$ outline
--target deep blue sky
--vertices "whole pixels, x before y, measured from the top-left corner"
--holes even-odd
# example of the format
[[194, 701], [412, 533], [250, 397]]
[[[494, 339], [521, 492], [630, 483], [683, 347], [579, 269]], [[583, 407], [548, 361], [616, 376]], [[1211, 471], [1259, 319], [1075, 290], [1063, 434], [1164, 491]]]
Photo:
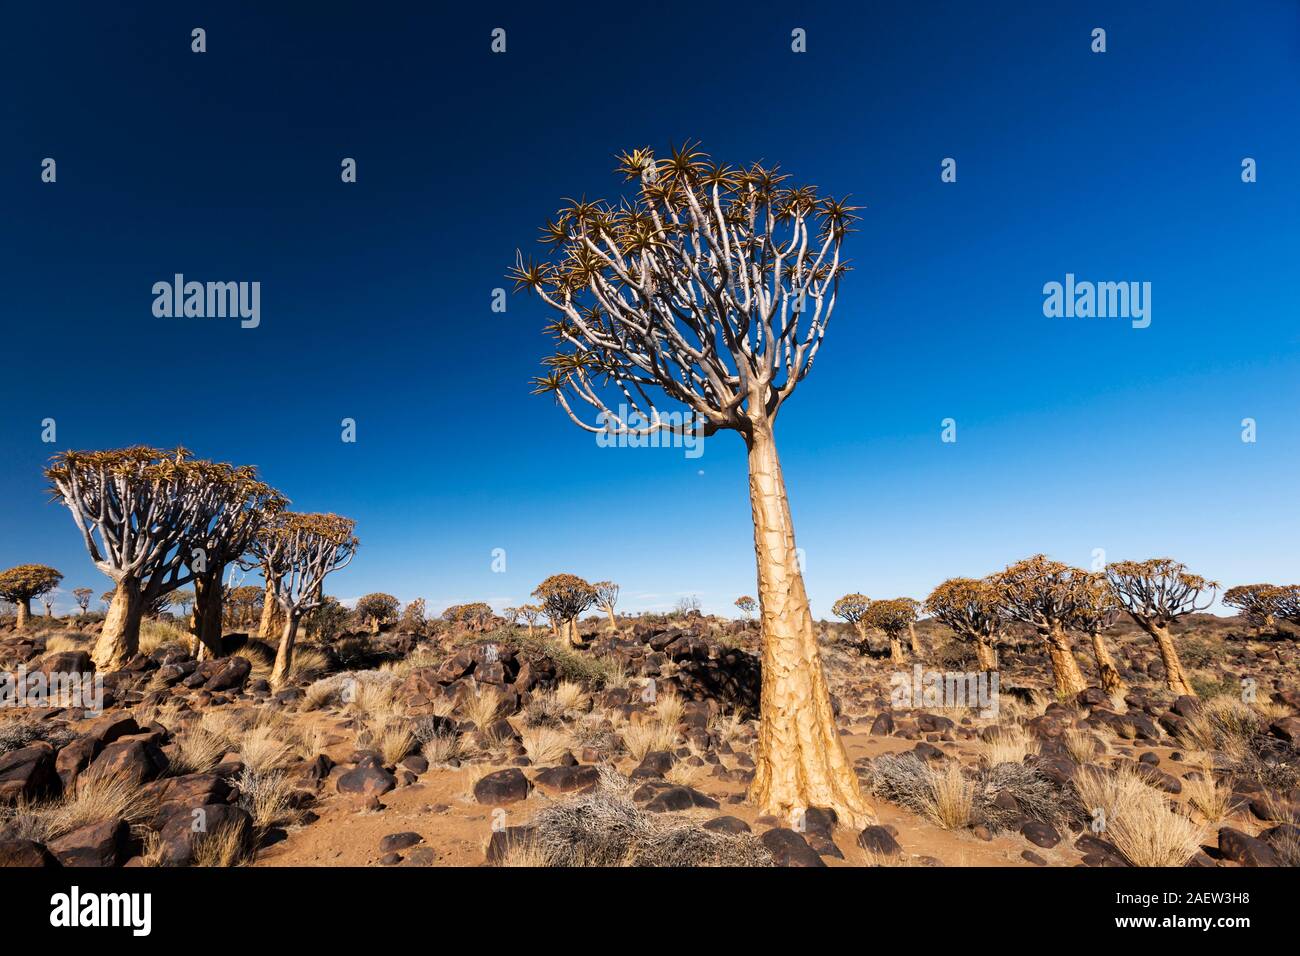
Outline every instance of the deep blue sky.
[[[0, 204], [5, 370], [0, 377], [0, 566], [41, 561], [65, 571], [64, 588], [109, 585], [88, 561], [68, 513], [47, 501], [39, 468], [58, 449], [182, 443], [205, 456], [255, 465], [300, 508], [355, 516], [363, 549], [326, 590], [345, 598], [380, 589], [440, 607], [461, 600], [519, 603], [544, 575], [561, 570], [622, 582], [627, 610], [660, 608], [691, 592], [717, 612], [755, 586], [742, 442], [723, 433], [694, 461], [675, 450], [602, 450], [527, 384], [547, 346], [542, 305], [518, 295], [503, 316], [488, 309], [514, 253], [566, 196], [615, 194], [614, 152], [697, 137], [714, 157], [737, 164], [763, 159], [868, 207], [845, 252], [855, 261], [818, 365], [783, 412], [778, 434], [815, 613], [846, 591], [921, 597], [944, 576], [987, 573], [1037, 550], [1085, 566], [1099, 547], [1112, 559], [1169, 554], [1226, 583], [1298, 580], [1300, 189], [1300, 4], [1275, 0], [1230, 7], [1208, 3], [909, 3], [829, 5], [692, 3], [632, 6], [535, 4], [304, 4], [291, 14], [261, 3], [9, 4], [0, 27], [3, 97]], [[154, 318], [150, 286], [178, 271], [193, 279], [262, 281], [262, 327], [243, 331], [235, 321]], [[1082, 278], [1152, 282], [1152, 324], [1043, 317], [1042, 286], [1070, 271]], [[339, 182], [343, 156], [359, 160], [359, 183]], [[791, 28], [807, 29], [809, 52], [790, 53]], [[940, 183], [942, 158], [958, 159], [958, 183]], [[45, 156], [58, 160], [58, 184], [38, 181]], [[508, 53], [491, 55], [489, 32], [508, 30]], [[207, 29], [208, 53], [190, 53], [192, 27]], [[1108, 53], [1089, 52], [1094, 26], [1108, 30]], [[358, 443], [339, 441], [344, 416], [358, 420]], [[1241, 183], [1240, 162], [1258, 160], [1259, 183]], [[40, 442], [45, 417], [57, 419], [57, 447]], [[1240, 441], [1242, 418], [1258, 420], [1258, 442]], [[958, 421], [957, 444], [939, 442], [945, 417]], [[492, 549], [506, 549], [507, 573], [491, 572]]]

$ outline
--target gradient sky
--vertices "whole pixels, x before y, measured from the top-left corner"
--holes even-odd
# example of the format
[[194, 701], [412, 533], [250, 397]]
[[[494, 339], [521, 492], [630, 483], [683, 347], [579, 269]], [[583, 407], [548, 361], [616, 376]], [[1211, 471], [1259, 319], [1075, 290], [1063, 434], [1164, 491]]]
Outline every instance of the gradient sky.
[[[784, 410], [777, 433], [815, 614], [845, 591], [921, 597], [948, 575], [983, 575], [1038, 550], [1072, 564], [1169, 554], [1223, 583], [1300, 580], [1296, 478], [1300, 470], [1300, 241], [1300, 5], [1264, 0], [1236, 8], [1210, 3], [886, 3], [809, 12], [793, 4], [477, 5], [320, 4], [280, 13], [261, 3], [9, 5], [1, 23], [0, 224], [5, 370], [0, 377], [0, 565], [43, 562], [64, 571], [63, 589], [110, 584], [89, 562], [67, 510], [48, 502], [40, 468], [54, 451], [152, 443], [255, 466], [301, 510], [332, 510], [357, 519], [362, 551], [326, 588], [344, 599], [379, 589], [438, 608], [459, 601], [519, 604], [546, 574], [562, 571], [621, 582], [627, 611], [662, 609], [689, 593], [717, 613], [756, 588], [743, 442], [728, 432], [709, 440], [699, 460], [672, 449], [602, 449], [528, 384], [548, 346], [541, 303], [516, 295], [503, 316], [488, 308], [517, 247], [533, 250], [538, 226], [569, 196], [615, 195], [614, 152], [695, 138], [719, 161], [766, 161], [868, 207], [845, 252], [855, 262], [816, 368]], [[245, 330], [235, 320], [155, 319], [150, 287], [179, 271], [191, 279], [261, 281], [262, 326]], [[1044, 318], [1042, 286], [1065, 277], [1152, 283], [1152, 322]], [[358, 159], [359, 183], [340, 183], [341, 158]], [[507, 29], [508, 53], [488, 52], [493, 27]], [[43, 157], [58, 160], [58, 183], [38, 181]], [[194, 26], [207, 29], [208, 53], [189, 52]], [[807, 29], [808, 53], [790, 52], [792, 28]], [[1242, 158], [1257, 159], [1259, 182], [1241, 183]], [[939, 181], [944, 157], [958, 160], [958, 182]], [[57, 445], [41, 443], [42, 419], [57, 420]], [[1107, 53], [1089, 51], [1095, 26], [1107, 29]], [[357, 443], [340, 441], [342, 418], [357, 420]], [[939, 441], [946, 417], [957, 420], [958, 442]], [[1240, 440], [1245, 417], [1257, 420], [1258, 442]], [[492, 549], [506, 549], [506, 573], [492, 572]]]

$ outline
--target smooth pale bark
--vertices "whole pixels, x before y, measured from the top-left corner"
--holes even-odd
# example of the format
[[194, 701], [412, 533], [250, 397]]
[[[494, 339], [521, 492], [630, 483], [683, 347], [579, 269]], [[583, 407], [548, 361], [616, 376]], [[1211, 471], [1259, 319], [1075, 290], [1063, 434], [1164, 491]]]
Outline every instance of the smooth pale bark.
[[144, 604], [140, 589], [140, 581], [128, 575], [117, 583], [99, 638], [92, 653], [92, 658], [98, 671], [110, 671], [122, 669], [138, 652], [140, 625]]
[[975, 650], [978, 666], [982, 672], [991, 672], [997, 669], [997, 659], [996, 650], [993, 642], [990, 638], [980, 635], [975, 638]]
[[1051, 624], [1042, 636], [1046, 644], [1052, 667], [1055, 691], [1058, 697], [1071, 697], [1085, 690], [1087, 685], [1077, 661], [1074, 656], [1069, 636], [1060, 624]]
[[760, 718], [755, 774], [748, 797], [761, 810], [786, 822], [811, 807], [832, 807], [843, 825], [861, 827], [873, 820], [839, 735], [820, 658], [816, 632], [796, 554], [793, 528], [782, 472], [769, 422], [755, 422], [748, 444], [750, 498], [753, 514], [763, 648]]
[[571, 646], [576, 647], [582, 647], [583, 643], [578, 631], [578, 622], [576, 616], [568, 621], [566, 625], [566, 629]]
[[619, 630], [613, 607], [611, 606], [605, 609], [607, 612], [609, 619], [609, 623], [608, 630], [612, 632]]
[[907, 659], [901, 639], [897, 634], [889, 634], [890, 648], [890, 658], [892, 663], [905, 663]]
[[286, 617], [284, 627], [278, 647], [270, 679], [272, 687], [281, 687], [286, 681], [291, 670], [293, 653], [299, 622], [299, 615], [295, 612], [290, 612]]
[[217, 568], [211, 573], [194, 579], [195, 599], [192, 630], [199, 642], [198, 659], [202, 660], [222, 656], [222, 630], [223, 598], [221, 580], [224, 568]]
[[29, 622], [31, 616], [30, 603], [30, 599], [23, 599], [15, 602], [17, 611], [16, 625], [17, 629], [22, 629], [26, 627]]
[[1122, 688], [1124, 684], [1100, 631], [1094, 630], [1089, 633], [1099, 674], [1100, 684], [1103, 691], [1110, 693]]
[[[864, 622], [859, 621], [852, 624], [857, 634], [859, 643], [858, 648], [860, 654], [867, 655], [870, 653], [870, 644], [868, 636], [868, 630]], [[761, 626], [761, 613], [760, 615], [760, 628]]]
[[909, 622], [908, 627], [911, 651], [915, 656], [919, 657], [923, 656], [923, 652], [917, 632], [913, 623]]
[[1148, 624], [1143, 627], [1156, 640], [1166, 675], [1166, 687], [1175, 694], [1196, 697], [1198, 696], [1188, 680], [1175, 647], [1172, 636], [1167, 627], [1154, 624]]
[[268, 582], [264, 589], [262, 612], [258, 630], [258, 638], [267, 641], [273, 639], [277, 602], [274, 585]]

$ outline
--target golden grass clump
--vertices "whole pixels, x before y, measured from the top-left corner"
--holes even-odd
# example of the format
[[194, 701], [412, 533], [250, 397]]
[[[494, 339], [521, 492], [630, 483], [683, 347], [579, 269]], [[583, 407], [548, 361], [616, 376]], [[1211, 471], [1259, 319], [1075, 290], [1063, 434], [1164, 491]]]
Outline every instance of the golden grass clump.
[[1074, 782], [1084, 807], [1091, 815], [1100, 835], [1111, 842], [1132, 865], [1143, 867], [1181, 867], [1198, 852], [1206, 833], [1205, 827], [1174, 811], [1163, 794], [1149, 786], [1135, 769], [1124, 767], [1113, 771], [1085, 768], [1075, 776]]

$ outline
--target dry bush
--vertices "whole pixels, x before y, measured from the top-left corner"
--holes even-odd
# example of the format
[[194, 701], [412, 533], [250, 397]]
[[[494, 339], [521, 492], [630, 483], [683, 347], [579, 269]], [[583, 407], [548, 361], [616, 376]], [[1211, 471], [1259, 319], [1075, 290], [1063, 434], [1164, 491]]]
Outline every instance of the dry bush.
[[664, 727], [675, 731], [682, 718], [684, 711], [684, 702], [680, 696], [672, 692], [663, 692], [658, 695], [655, 704], [655, 713]]
[[502, 707], [502, 702], [499, 692], [492, 686], [480, 686], [460, 705], [467, 719], [473, 722], [478, 729], [483, 730], [494, 722]]
[[239, 804], [251, 817], [255, 831], [260, 835], [277, 826], [289, 825], [297, 821], [299, 815], [294, 808], [292, 795], [295, 788], [288, 776], [279, 770], [259, 774], [245, 768], [236, 780], [239, 790]]
[[1175, 812], [1161, 793], [1146, 784], [1136, 770], [1125, 767], [1112, 771], [1084, 767], [1073, 779], [1083, 805], [1102, 825], [1101, 832], [1132, 865], [1148, 867], [1181, 867], [1198, 852], [1206, 834], [1204, 827]]
[[417, 742], [408, 722], [394, 721], [383, 725], [373, 737], [374, 745], [387, 764], [396, 764], [416, 750]]
[[460, 745], [459, 740], [455, 733], [447, 731], [431, 734], [422, 741], [421, 752], [431, 767], [444, 766], [460, 756]]
[[541, 724], [541, 726], [525, 727], [519, 730], [522, 745], [528, 757], [534, 765], [542, 766], [554, 764], [570, 750], [572, 745], [572, 737], [568, 732]]
[[250, 836], [247, 825], [240, 819], [236, 822], [226, 822], [206, 833], [196, 834], [193, 843], [193, 865], [197, 867], [212, 868], [224, 868], [242, 865], [249, 861]]
[[304, 710], [314, 710], [328, 706], [345, 707], [354, 713], [365, 714], [369, 709], [389, 707], [399, 679], [394, 673], [382, 670], [340, 672], [315, 681], [307, 687], [304, 693]]
[[1062, 742], [1068, 755], [1079, 765], [1085, 765], [1106, 752], [1106, 745], [1101, 739], [1087, 731], [1074, 728], [1066, 730], [1062, 738]]
[[1201, 772], [1202, 776], [1199, 780], [1183, 779], [1183, 787], [1188, 803], [1199, 812], [1208, 823], [1218, 823], [1226, 818], [1231, 810], [1231, 790], [1216, 779], [1212, 768], [1207, 764]]
[[152, 816], [157, 808], [157, 798], [149, 795], [134, 778], [92, 767], [78, 775], [72, 793], [64, 795], [63, 800], [22, 808], [22, 826], [32, 838], [47, 842], [85, 826], [113, 819], [122, 819], [133, 826]]
[[899, 755], [883, 755], [871, 762], [869, 787], [873, 793], [924, 816], [943, 829], [956, 829], [968, 825], [972, 818], [976, 788], [973, 781], [966, 777], [959, 762], [948, 760], [937, 768], [910, 753]]
[[56, 634], [47, 638], [45, 644], [45, 655], [56, 653], [72, 651], [89, 650], [91, 646], [89, 640], [83, 635]]
[[542, 809], [532, 820], [531, 854], [545, 867], [609, 866], [690, 867], [700, 866], [772, 866], [771, 855], [758, 839], [749, 833], [736, 835], [713, 832], [666, 814], [646, 813], [631, 800], [628, 782], [605, 767], [598, 786], [589, 793], [575, 796]]
[[1009, 793], [1022, 814], [1057, 827], [1084, 817], [1073, 789], [1059, 786], [1032, 764], [1003, 763], [981, 769], [974, 778], [977, 787], [975, 818], [995, 831], [1006, 828], [1020, 819], [1017, 813], [1003, 809], [996, 801], [1000, 793]]
[[1018, 725], [1007, 725], [999, 727], [996, 733], [990, 741], [982, 742], [980, 746], [980, 759], [987, 767], [1003, 763], [1022, 763], [1026, 756], [1039, 753], [1040, 746], [1039, 741]]
[[620, 731], [624, 748], [637, 761], [642, 760], [647, 753], [658, 751], [670, 751], [674, 749], [677, 737], [675, 728], [667, 726], [656, 720], [624, 725]]
[[147, 618], [141, 621], [139, 635], [139, 653], [149, 656], [167, 645], [173, 645], [183, 649], [192, 656], [197, 650], [198, 643], [196, 638], [181, 626], [173, 622], [157, 619]]
[[171, 777], [195, 773], [206, 773], [216, 768], [229, 748], [229, 740], [223, 736], [219, 736], [204, 730], [200, 726], [174, 736], [174, 747], [167, 772]]
[[289, 764], [293, 756], [292, 749], [277, 729], [266, 724], [257, 724], [244, 733], [239, 743], [240, 757], [245, 766], [255, 773], [262, 774], [283, 768]]
[[297, 683], [305, 681], [313, 681], [328, 671], [330, 664], [329, 658], [322, 652], [316, 649], [308, 647], [302, 647], [295, 650], [291, 659], [287, 677], [287, 683]]

